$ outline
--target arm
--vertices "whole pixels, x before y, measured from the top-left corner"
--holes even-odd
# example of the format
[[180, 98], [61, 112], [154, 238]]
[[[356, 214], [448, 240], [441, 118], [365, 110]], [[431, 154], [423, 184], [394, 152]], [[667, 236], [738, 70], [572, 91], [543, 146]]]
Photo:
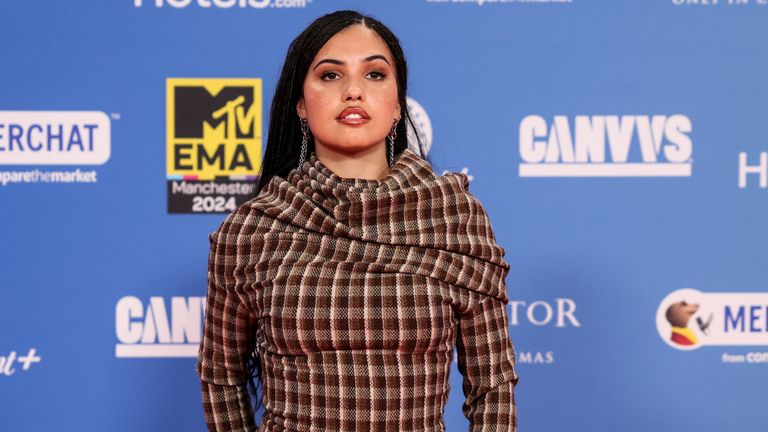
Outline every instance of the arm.
[[234, 386], [214, 384], [201, 380], [203, 405], [207, 427], [209, 431], [255, 431], [254, 415], [247, 389], [244, 384]]
[[237, 259], [237, 247], [226, 243], [235, 235], [227, 234], [231, 225], [229, 218], [218, 231], [210, 235], [211, 249], [209, 257], [208, 290], [203, 336], [199, 350], [196, 369], [201, 381], [204, 413], [209, 431], [255, 431], [254, 415], [246, 385], [247, 371], [245, 360], [250, 350], [249, 342], [250, 314], [234, 290], [236, 284], [234, 276]]
[[463, 412], [470, 422], [470, 432], [500, 431], [517, 432], [517, 417], [514, 388], [519, 380], [515, 370], [515, 356], [514, 349], [508, 335], [508, 322], [505, 303], [494, 297], [487, 296], [471, 309], [461, 316], [457, 341], [458, 367], [463, 377], [463, 390], [466, 400], [462, 406]]

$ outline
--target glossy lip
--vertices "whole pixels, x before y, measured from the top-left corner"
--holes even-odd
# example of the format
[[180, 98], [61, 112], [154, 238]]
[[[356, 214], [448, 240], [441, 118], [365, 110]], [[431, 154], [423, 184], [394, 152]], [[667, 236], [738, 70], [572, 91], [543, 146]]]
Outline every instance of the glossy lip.
[[[370, 117], [365, 110], [360, 107], [356, 106], [352, 106], [346, 108], [338, 115], [336, 119], [344, 122], [355, 123], [359, 123], [365, 120], [369, 120]], [[361, 119], [344, 119], [344, 117], [348, 115], [353, 113], [361, 116]]]

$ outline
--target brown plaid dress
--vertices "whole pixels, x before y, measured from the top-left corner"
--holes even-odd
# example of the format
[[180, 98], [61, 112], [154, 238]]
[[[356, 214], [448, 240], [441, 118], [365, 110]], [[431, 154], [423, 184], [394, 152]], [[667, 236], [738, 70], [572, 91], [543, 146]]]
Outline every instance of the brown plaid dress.
[[245, 361], [252, 349], [257, 349], [261, 360], [264, 413], [257, 431], [444, 431], [443, 412], [449, 392], [449, 373], [455, 347], [458, 354], [458, 367], [463, 377], [463, 413], [470, 421], [470, 431], [517, 431], [517, 418], [514, 390], [517, 380], [514, 349], [508, 334], [505, 250], [496, 243], [488, 216], [479, 201], [468, 190], [469, 178], [460, 172], [437, 176], [426, 161], [407, 148], [399, 157], [388, 176], [380, 180], [341, 178], [320, 162], [314, 153], [285, 179], [275, 176], [259, 196], [237, 208], [210, 237], [209, 282], [203, 341], [200, 346], [197, 370], [201, 380], [203, 405], [209, 431], [256, 430], [254, 415], [245, 385], [247, 377]]

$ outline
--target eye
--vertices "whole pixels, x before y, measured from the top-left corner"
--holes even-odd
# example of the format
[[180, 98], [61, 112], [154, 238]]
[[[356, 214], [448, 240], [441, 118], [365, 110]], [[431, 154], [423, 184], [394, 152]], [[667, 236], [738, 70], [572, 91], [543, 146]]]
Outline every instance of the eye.
[[[330, 81], [338, 79], [339, 75], [335, 72], [329, 71], [320, 75], [320, 79], [326, 81]], [[386, 75], [382, 72], [378, 71], [373, 71], [368, 74], [372, 79], [376, 81], [385, 79]]]
[[373, 71], [368, 74], [374, 76], [374, 80], [382, 80], [387, 76], [383, 73], [378, 71]]
[[331, 76], [337, 76], [339, 75], [334, 72], [326, 72], [322, 74], [321, 73], [320, 78], [323, 80], [332, 80], [330, 79], [326, 79], [326, 77]]

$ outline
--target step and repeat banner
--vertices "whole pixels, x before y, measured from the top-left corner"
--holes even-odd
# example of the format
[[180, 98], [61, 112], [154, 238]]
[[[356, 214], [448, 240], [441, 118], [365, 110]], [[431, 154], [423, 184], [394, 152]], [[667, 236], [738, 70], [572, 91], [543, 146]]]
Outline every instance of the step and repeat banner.
[[[508, 313], [520, 380], [516, 390], [520, 431], [768, 431], [768, 412], [763, 408], [768, 380], [768, 0], [366, 0], [182, 0], [36, 1], [6, 0], [0, 3], [0, 369], [0, 431], [204, 431], [205, 427], [195, 363], [205, 312], [208, 235], [253, 192], [266, 141], [269, 107], [289, 43], [315, 18], [337, 9], [355, 9], [380, 19], [399, 36], [411, 68], [408, 105], [437, 172], [459, 171], [470, 175], [470, 191], [484, 203], [510, 264]], [[468, 430], [462, 412], [461, 376], [454, 362], [445, 419], [448, 432]]]

